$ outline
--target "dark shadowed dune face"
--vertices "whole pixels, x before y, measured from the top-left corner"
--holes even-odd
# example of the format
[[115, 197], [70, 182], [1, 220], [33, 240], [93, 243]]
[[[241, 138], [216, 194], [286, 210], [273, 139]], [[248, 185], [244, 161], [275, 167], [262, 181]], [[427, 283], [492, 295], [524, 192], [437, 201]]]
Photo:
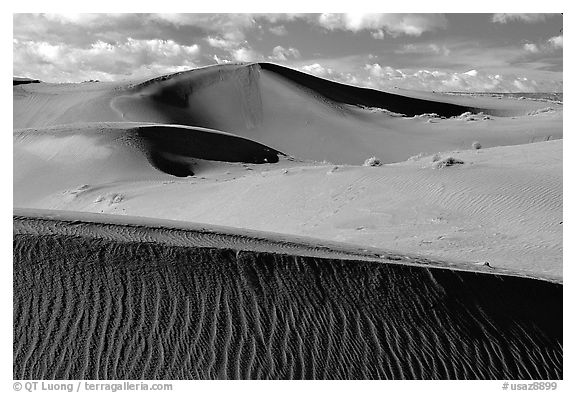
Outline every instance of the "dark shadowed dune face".
[[476, 108], [437, 101], [427, 100], [421, 99], [364, 88], [347, 85], [320, 78], [285, 67], [270, 63], [259, 63], [260, 67], [264, 70], [272, 71], [294, 82], [308, 87], [320, 93], [329, 99], [342, 103], [353, 105], [359, 105], [384, 109], [396, 113], [402, 114], [408, 116], [414, 116], [426, 113], [435, 113], [441, 116], [447, 117], [456, 116], [468, 111], [474, 112], [489, 111], [486, 109]]
[[[139, 239], [125, 234], [141, 231], [133, 227], [130, 232], [118, 232], [116, 240], [81, 231], [81, 223], [68, 223], [69, 234], [41, 229], [28, 230], [14, 220], [14, 355], [13, 379], [217, 379], [221, 378], [374, 379], [392, 378], [419, 379], [562, 379], [562, 284], [526, 278], [361, 260], [346, 260], [245, 251], [211, 245], [182, 247], [154, 241], [143, 229]], [[170, 236], [179, 237], [177, 229]]]
[[22, 84], [39, 83], [42, 81], [34, 79], [19, 77], [13, 77], [13, 86], [21, 85]]
[[147, 144], [151, 162], [157, 168], [164, 172], [179, 176], [193, 175], [182, 159], [189, 158], [194, 158], [217, 161], [253, 163], [257, 164], [278, 162], [280, 152], [253, 141], [232, 135], [209, 130], [187, 127], [149, 126], [142, 126], [137, 129], [138, 134]]

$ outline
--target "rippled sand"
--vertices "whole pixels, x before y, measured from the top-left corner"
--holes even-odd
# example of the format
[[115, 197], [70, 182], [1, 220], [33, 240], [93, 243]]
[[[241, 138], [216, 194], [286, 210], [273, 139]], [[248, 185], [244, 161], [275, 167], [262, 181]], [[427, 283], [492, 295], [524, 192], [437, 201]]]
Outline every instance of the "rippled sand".
[[46, 219], [18, 214], [14, 221], [14, 379], [219, 379], [223, 378], [318, 379], [423, 379], [562, 379], [562, 285], [556, 282], [477, 271], [456, 270], [393, 257], [378, 258], [361, 253], [270, 239], [270, 251], [265, 251], [266, 239], [173, 228], [162, 231], [134, 225], [109, 225], [81, 220]]

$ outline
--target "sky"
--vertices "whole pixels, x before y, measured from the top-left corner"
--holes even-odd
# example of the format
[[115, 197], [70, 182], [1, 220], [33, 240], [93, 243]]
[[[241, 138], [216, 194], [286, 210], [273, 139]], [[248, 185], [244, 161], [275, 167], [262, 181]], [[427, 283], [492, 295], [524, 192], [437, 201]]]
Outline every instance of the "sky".
[[519, 92], [561, 92], [563, 77], [563, 19], [562, 14], [347, 14], [13, 14], [13, 76], [36, 78], [48, 82], [80, 82], [88, 80], [108, 81], [146, 78], [219, 63], [238, 62], [272, 62], [325, 78], [348, 84], [386, 90], [397, 88], [432, 91]]

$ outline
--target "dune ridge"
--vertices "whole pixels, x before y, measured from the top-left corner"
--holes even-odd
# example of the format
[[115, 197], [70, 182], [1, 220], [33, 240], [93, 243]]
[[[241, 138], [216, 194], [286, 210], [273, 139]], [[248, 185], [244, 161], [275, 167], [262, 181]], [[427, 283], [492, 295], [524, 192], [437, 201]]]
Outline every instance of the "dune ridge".
[[[421, 152], [453, 150], [468, 147], [475, 140], [481, 140], [484, 147], [526, 143], [538, 138], [556, 139], [561, 137], [561, 105], [527, 100], [497, 99], [399, 91], [394, 93], [356, 87], [326, 80], [283, 67], [265, 63], [219, 65], [191, 70], [138, 82], [95, 83], [72, 85], [34, 84], [14, 86], [14, 128], [27, 128], [91, 122], [137, 122], [186, 125], [224, 131], [256, 141], [282, 152], [304, 159], [354, 164], [362, 163], [367, 157], [377, 155], [386, 163], [401, 161]], [[464, 122], [456, 117], [466, 112], [491, 114], [490, 120]], [[545, 115], [534, 116], [520, 124], [510, 116], [528, 117], [528, 113], [542, 110], [545, 106], [553, 109]], [[432, 122], [441, 122], [441, 126], [428, 123], [429, 118], [420, 116], [433, 112], [448, 119], [437, 118]], [[498, 132], [507, 127], [508, 133]], [[392, 112], [398, 112], [405, 117], [400, 117]]]
[[13, 208], [13, 234], [45, 235], [70, 237], [80, 233], [84, 236], [120, 243], [131, 242], [136, 238], [142, 241], [177, 247], [209, 247], [231, 249], [258, 253], [263, 252], [305, 257], [395, 263], [412, 265], [427, 268], [436, 268], [532, 278], [557, 283], [563, 283], [561, 277], [536, 274], [527, 271], [467, 264], [444, 258], [440, 260], [418, 254], [355, 244], [325, 240], [312, 237], [201, 223], [156, 218], [56, 210], [20, 208]]
[[[117, 239], [97, 237], [80, 222], [51, 219], [52, 227], [34, 215], [27, 217], [21, 213], [14, 219], [14, 379], [243, 379], [252, 378], [275, 379], [423, 379], [562, 379], [562, 284], [535, 279], [448, 269], [438, 269], [393, 262], [373, 262], [361, 257], [349, 259], [329, 258], [257, 251], [240, 251], [229, 243], [224, 249], [213, 243], [178, 246], [156, 241], [146, 228], [132, 227], [130, 234], [110, 225], [105, 231], [116, 232]], [[66, 232], [54, 232], [54, 225], [66, 228]], [[174, 230], [173, 236], [182, 236], [181, 230]]]

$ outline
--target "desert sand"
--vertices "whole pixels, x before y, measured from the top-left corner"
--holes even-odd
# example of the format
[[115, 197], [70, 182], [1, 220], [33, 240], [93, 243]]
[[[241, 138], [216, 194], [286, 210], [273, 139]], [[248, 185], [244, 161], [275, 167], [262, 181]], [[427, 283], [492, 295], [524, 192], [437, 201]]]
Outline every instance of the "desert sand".
[[[144, 81], [67, 84], [14, 84], [14, 281], [15, 379], [92, 378], [442, 378], [553, 379], [562, 378], [562, 103], [554, 101], [400, 91], [383, 92], [340, 84], [272, 64], [250, 63], [207, 67]], [[376, 156], [382, 166], [362, 166], [366, 159]], [[137, 331], [137, 336], [121, 345], [128, 331]]]
[[14, 375], [17, 379], [211, 379], [237, 378], [256, 379], [518, 379], [561, 379], [562, 351], [562, 285], [553, 282], [493, 273], [455, 269], [428, 261], [344, 248], [332, 252], [332, 245], [301, 243], [264, 234], [242, 233], [231, 229], [178, 225], [167, 221], [126, 220], [75, 213], [54, 214], [38, 211], [16, 211], [14, 225], [15, 308]]

